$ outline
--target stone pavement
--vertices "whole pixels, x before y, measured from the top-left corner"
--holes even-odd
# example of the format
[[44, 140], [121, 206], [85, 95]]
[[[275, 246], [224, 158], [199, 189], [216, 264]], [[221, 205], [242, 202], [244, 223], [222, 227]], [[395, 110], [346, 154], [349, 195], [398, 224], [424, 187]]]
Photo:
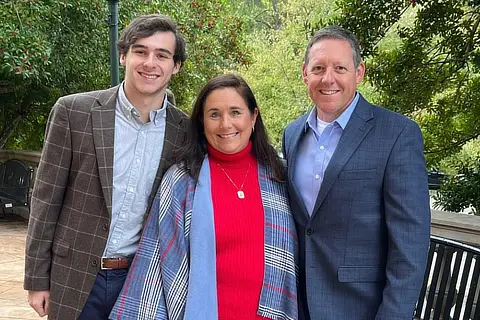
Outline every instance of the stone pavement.
[[0, 218], [0, 320], [23, 320], [42, 319], [30, 307], [27, 302], [27, 295], [23, 288], [24, 262], [24, 258], [25, 240], [27, 228], [27, 223], [25, 219], [15, 214], [7, 213], [5, 218]]

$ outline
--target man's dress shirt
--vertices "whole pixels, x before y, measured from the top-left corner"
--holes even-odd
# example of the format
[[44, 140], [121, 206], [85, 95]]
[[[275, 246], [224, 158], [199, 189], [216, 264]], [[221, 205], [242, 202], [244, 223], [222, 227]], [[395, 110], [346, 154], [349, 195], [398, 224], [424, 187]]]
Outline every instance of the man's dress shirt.
[[337, 146], [341, 136], [352, 114], [359, 99], [359, 95], [357, 93], [355, 98], [348, 107], [337, 119], [330, 123], [321, 122], [317, 117], [317, 111], [316, 106], [312, 109], [305, 124], [305, 134], [300, 143], [297, 156], [293, 180], [296, 188], [301, 196], [307, 211], [311, 216], [313, 211], [319, 190], [323, 180], [325, 171], [334, 152]]
[[117, 100], [115, 120], [113, 180], [112, 214], [109, 237], [104, 253], [104, 257], [132, 257], [136, 252], [150, 195], [162, 154], [166, 123], [166, 111], [167, 99], [165, 98], [162, 108], [149, 113], [150, 121], [146, 123], [142, 123], [139, 118], [139, 113], [126, 97], [122, 84], [119, 90]]

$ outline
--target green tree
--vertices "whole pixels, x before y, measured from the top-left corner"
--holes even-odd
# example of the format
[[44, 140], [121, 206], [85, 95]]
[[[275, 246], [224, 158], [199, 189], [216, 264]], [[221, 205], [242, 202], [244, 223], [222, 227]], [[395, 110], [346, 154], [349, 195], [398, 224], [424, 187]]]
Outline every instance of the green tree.
[[473, 213], [479, 215], [480, 211], [479, 203], [480, 199], [479, 189], [480, 177], [480, 138], [466, 143], [459, 152], [445, 158], [440, 162], [439, 167], [441, 171], [447, 174], [445, 182], [434, 195], [435, 206], [449, 211], [460, 212], [473, 207]]
[[472, 213], [476, 215], [480, 215], [480, 160], [473, 167], [466, 164], [458, 163], [456, 164], [457, 174], [453, 176], [448, 176], [437, 192], [433, 196], [435, 203], [434, 205], [439, 208], [454, 212], [460, 212], [467, 209], [472, 208]]

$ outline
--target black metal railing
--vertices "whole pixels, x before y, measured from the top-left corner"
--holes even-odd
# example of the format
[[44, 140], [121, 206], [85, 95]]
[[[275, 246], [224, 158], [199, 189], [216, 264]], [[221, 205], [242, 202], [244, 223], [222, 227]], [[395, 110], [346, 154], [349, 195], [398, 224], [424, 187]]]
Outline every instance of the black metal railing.
[[444, 319], [453, 320], [480, 320], [480, 307], [478, 306], [480, 286], [480, 249], [454, 241], [434, 236], [431, 236], [430, 247], [428, 255], [428, 261], [423, 284], [415, 313], [415, 319], [436, 320]]

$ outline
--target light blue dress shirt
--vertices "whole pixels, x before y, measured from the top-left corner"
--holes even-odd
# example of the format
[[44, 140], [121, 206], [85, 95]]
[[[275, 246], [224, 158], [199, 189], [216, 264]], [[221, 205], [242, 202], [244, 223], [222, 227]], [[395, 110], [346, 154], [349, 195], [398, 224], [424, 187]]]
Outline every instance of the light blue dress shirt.
[[344, 112], [335, 120], [327, 125], [322, 132], [319, 132], [319, 125], [317, 128], [317, 112], [315, 106], [311, 111], [305, 124], [305, 134], [299, 145], [297, 157], [295, 165], [293, 181], [302, 198], [308, 213], [312, 215], [315, 204], [324, 176], [325, 171], [334, 152], [337, 146], [341, 136], [359, 100], [359, 94], [357, 93], [354, 99]]
[[166, 124], [166, 112], [167, 100], [166, 95], [162, 108], [149, 113], [150, 121], [146, 123], [142, 123], [139, 118], [139, 113], [126, 97], [122, 83], [119, 90], [116, 107], [115, 120], [113, 179], [112, 215], [109, 235], [104, 253], [104, 257], [129, 257], [134, 255], [137, 249], [149, 198], [160, 161], [163, 148]]

